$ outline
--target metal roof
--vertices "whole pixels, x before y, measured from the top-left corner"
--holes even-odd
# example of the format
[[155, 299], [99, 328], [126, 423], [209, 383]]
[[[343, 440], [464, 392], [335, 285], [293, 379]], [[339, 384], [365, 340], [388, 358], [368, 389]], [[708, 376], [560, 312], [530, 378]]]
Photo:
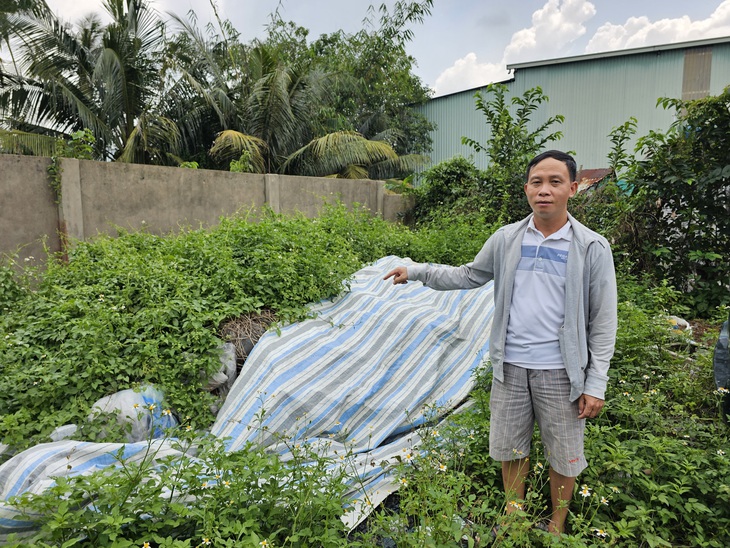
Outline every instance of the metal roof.
[[576, 178], [579, 183], [578, 188], [578, 192], [583, 192], [592, 188], [614, 173], [613, 168], [603, 168], [601, 169], [584, 169], [579, 171]]
[[715, 38], [650, 46], [620, 50], [616, 50], [590, 54], [544, 60], [520, 63], [508, 64], [506, 69], [513, 70], [535, 67], [584, 61], [614, 57], [651, 53], [658, 53], [664, 51], [708, 46], [718, 44], [722, 44], [730, 42], [730, 36]]

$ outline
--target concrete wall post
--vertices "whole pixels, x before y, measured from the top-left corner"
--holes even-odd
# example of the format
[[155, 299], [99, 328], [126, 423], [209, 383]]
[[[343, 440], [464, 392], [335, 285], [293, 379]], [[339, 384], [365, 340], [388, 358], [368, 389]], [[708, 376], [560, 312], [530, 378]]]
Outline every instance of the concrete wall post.
[[280, 203], [280, 180], [278, 175], [274, 174], [265, 174], [265, 195], [266, 203], [274, 213], [280, 213], [281, 208]]
[[60, 162], [61, 172], [61, 199], [58, 205], [59, 221], [59, 229], [63, 251], [71, 249], [77, 241], [83, 241], [85, 237], [82, 193], [79, 163], [78, 159], [62, 158]]

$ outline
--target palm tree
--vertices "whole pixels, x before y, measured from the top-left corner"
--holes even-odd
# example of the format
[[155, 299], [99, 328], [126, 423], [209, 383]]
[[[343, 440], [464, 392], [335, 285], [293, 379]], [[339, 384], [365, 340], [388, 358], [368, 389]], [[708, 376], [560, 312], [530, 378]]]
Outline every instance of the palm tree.
[[221, 33], [208, 39], [196, 28], [194, 18], [191, 22], [175, 17], [183, 32], [175, 41], [175, 48], [182, 63], [176, 67], [185, 81], [195, 88], [204, 104], [216, 115], [220, 130], [216, 135], [210, 150], [211, 157], [224, 164], [245, 156], [250, 171], [358, 178], [366, 178], [377, 172], [412, 170], [414, 163], [424, 161], [422, 156], [399, 157], [385, 140], [368, 140], [353, 131], [330, 131], [323, 113], [334, 104], [332, 93], [332, 75], [318, 68], [307, 55], [294, 55], [275, 41], [255, 42], [248, 46], [239, 43], [237, 33], [226, 23], [219, 22]]
[[113, 21], [104, 27], [97, 17], [86, 18], [75, 28], [61, 22], [48, 8], [44, 0], [39, 0], [32, 10], [21, 10], [8, 16], [8, 29], [15, 39], [19, 73], [1, 72], [0, 77], [0, 126], [7, 131], [16, 130], [53, 137], [66, 136], [88, 127], [96, 139], [97, 158], [149, 163], [174, 163], [180, 146], [180, 134], [176, 122], [158, 114], [163, 99], [160, 60], [165, 38], [163, 23], [145, 0], [104, 0], [103, 5]]

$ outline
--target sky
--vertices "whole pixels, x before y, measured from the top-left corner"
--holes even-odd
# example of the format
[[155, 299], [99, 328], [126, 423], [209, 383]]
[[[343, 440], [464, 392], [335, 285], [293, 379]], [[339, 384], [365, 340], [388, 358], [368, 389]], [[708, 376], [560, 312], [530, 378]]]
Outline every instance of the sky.
[[[439, 96], [474, 88], [510, 78], [505, 65], [709, 38], [730, 36], [730, 0], [511, 0], [435, 0], [431, 14], [423, 23], [410, 26], [414, 35], [406, 50], [416, 61], [415, 73]], [[278, 9], [283, 20], [292, 22], [309, 29], [309, 39], [340, 30], [353, 34], [361, 29], [370, 5], [377, 7], [384, 3], [392, 8], [396, 0], [215, 0], [221, 18], [230, 20], [244, 42], [263, 37], [271, 13]], [[171, 12], [183, 17], [191, 10], [195, 12], [201, 29], [214, 18], [210, 0], [151, 0], [150, 5], [165, 17]], [[91, 11], [103, 15], [102, 0], [46, 0], [50, 7], [65, 21], [75, 22]]]

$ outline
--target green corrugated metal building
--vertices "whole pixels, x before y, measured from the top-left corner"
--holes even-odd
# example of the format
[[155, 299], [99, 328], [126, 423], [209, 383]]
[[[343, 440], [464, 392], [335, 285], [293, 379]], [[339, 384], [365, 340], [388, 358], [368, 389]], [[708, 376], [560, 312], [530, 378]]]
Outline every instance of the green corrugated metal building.
[[[648, 134], [650, 130], [667, 130], [672, 122], [674, 113], [657, 106], [657, 100], [663, 97], [693, 99], [721, 93], [730, 83], [730, 37], [726, 37], [619, 51], [508, 65], [513, 78], [504, 82], [509, 89], [508, 98], [522, 95], [526, 90], [540, 86], [549, 99], [533, 114], [532, 121], [536, 125], [557, 114], [565, 115], [565, 123], [552, 128], [563, 131], [563, 139], [553, 144], [555, 148], [574, 152], [578, 165], [587, 168], [602, 168], [608, 165], [607, 156], [611, 148], [609, 132], [633, 116], [638, 120], [636, 137], [629, 145], [632, 150], [636, 138]], [[420, 109], [424, 115], [438, 126], [433, 135], [432, 165], [457, 155], [473, 156], [478, 166], [486, 167], [487, 157], [474, 155], [473, 149], [461, 144], [461, 136], [467, 136], [483, 143], [487, 141], [489, 131], [484, 115], [475, 109], [475, 95], [481, 87], [432, 99]]]

